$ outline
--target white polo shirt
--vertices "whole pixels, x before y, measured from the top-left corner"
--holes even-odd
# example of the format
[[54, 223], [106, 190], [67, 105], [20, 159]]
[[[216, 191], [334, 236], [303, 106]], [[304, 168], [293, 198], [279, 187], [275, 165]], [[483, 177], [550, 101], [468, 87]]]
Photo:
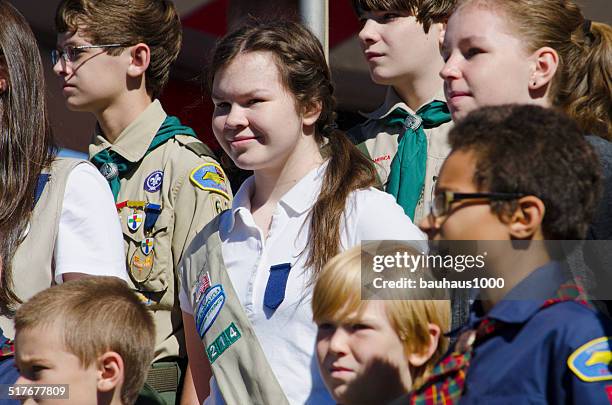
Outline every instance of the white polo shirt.
[[[308, 286], [312, 273], [304, 267], [306, 256], [305, 248], [310, 232], [310, 223], [308, 215], [319, 194], [327, 163], [310, 172], [282, 197], [273, 216], [267, 239], [263, 240], [261, 231], [255, 223], [250, 211], [250, 199], [254, 190], [254, 177], [247, 179], [236, 194], [231, 209], [223, 214], [220, 221], [220, 233], [224, 262], [235, 290], [260, 342], [269, 363], [282, 388], [291, 404], [335, 404], [325, 387], [319, 373], [315, 352], [316, 326], [312, 319], [311, 297], [312, 288]], [[353, 192], [349, 196], [341, 226], [341, 246], [344, 251], [365, 240], [425, 240], [425, 236], [404, 213], [402, 209], [389, 194], [372, 188]], [[264, 306], [264, 295], [271, 266], [285, 263], [291, 264], [284, 300], [274, 312]], [[211, 384], [211, 395], [205, 404], [222, 404], [223, 400], [213, 377]], [[184, 285], [180, 295], [182, 311], [193, 313]]]

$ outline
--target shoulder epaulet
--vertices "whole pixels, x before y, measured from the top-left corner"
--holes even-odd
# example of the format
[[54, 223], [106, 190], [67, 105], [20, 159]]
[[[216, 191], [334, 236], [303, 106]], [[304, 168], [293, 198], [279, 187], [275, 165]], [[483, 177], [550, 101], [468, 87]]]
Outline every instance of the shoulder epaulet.
[[174, 139], [178, 142], [194, 153], [199, 156], [205, 156], [210, 157], [217, 160], [216, 156], [208, 146], [195, 138], [186, 136], [178, 135]]
[[185, 147], [193, 152], [199, 156], [207, 156], [212, 158], [216, 160], [217, 159], [215, 155], [209, 147], [205, 144], [201, 142], [193, 142], [191, 143], [185, 144]]

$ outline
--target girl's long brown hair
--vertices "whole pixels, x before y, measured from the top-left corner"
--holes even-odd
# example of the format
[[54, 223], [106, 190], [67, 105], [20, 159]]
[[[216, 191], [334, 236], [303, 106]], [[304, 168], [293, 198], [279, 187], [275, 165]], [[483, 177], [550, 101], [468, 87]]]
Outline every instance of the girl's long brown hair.
[[11, 312], [20, 301], [13, 291], [12, 261], [18, 247], [22, 241], [25, 230], [32, 213], [38, 177], [42, 169], [50, 165], [55, 153], [45, 100], [45, 89], [43, 69], [37, 43], [29, 26], [21, 14], [5, 0], [0, 0], [0, 77], [7, 79], [8, 89], [0, 94], [0, 261], [1, 265], [0, 286], [0, 312], [5, 313]]
[[238, 54], [258, 51], [271, 53], [275, 59], [285, 87], [295, 98], [298, 111], [306, 111], [319, 103], [322, 111], [316, 125], [316, 138], [320, 145], [326, 144], [322, 150], [324, 156], [330, 159], [324, 178], [321, 192], [311, 212], [310, 236], [308, 241], [309, 255], [305, 265], [313, 268], [315, 277], [325, 264], [340, 251], [340, 227], [348, 196], [352, 191], [373, 186], [377, 183], [374, 165], [348, 140], [345, 134], [335, 128], [335, 103], [330, 70], [326, 62], [321, 44], [311, 32], [299, 23], [283, 20], [264, 22], [252, 20], [242, 27], [224, 37], [218, 42], [208, 69], [207, 85], [211, 90], [215, 73], [221, 68], [228, 65]]

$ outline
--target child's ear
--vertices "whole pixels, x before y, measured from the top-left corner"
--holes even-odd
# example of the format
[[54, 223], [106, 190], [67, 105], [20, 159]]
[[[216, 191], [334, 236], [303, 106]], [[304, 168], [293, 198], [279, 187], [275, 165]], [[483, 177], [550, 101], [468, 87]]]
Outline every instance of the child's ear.
[[439, 340], [441, 334], [441, 330], [439, 326], [430, 322], [428, 325], [428, 330], [430, 338], [429, 344], [419, 353], [408, 353], [407, 357], [409, 362], [411, 366], [416, 367], [421, 367], [431, 358], [438, 346]]
[[559, 64], [559, 57], [557, 52], [551, 47], [542, 47], [535, 51], [531, 56], [533, 63], [532, 72], [528, 86], [530, 91], [537, 91], [552, 81], [552, 79], [555, 74]]
[[146, 44], [140, 43], [131, 47], [130, 54], [131, 60], [130, 64], [128, 68], [128, 75], [132, 77], [138, 77], [144, 74], [148, 67], [150, 63], [150, 48]]
[[439, 30], [438, 43], [441, 50], [444, 42], [444, 41], [447, 25], [446, 23], [437, 23], [434, 25], [438, 25], [439, 26]]
[[322, 111], [322, 103], [318, 101], [313, 103], [309, 106], [304, 109], [302, 117], [302, 121], [305, 126], [310, 126], [315, 124], [319, 118]]
[[106, 352], [98, 358], [98, 368], [99, 376], [97, 386], [98, 391], [103, 392], [109, 392], [116, 388], [123, 383], [125, 370], [123, 361], [121, 357], [118, 353], [111, 351]]
[[7, 91], [8, 85], [8, 81], [4, 78], [0, 78], [0, 94], [2, 94]]
[[511, 236], [516, 239], [532, 239], [537, 235], [541, 235], [541, 227], [545, 212], [545, 205], [538, 197], [532, 196], [526, 196], [519, 199], [517, 208], [511, 216], [509, 222], [509, 227]]

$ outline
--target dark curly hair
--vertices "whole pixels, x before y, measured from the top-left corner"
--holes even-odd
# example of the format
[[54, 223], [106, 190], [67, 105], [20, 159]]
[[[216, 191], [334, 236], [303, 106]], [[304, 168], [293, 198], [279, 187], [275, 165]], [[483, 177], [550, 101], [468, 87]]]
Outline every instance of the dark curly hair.
[[[560, 112], [535, 106], [506, 105], [479, 109], [471, 113], [450, 131], [449, 140], [453, 151], [472, 151], [476, 154], [477, 163], [473, 181], [479, 190], [486, 191], [517, 193], [537, 196], [544, 203], [546, 210], [542, 225], [543, 235], [550, 240], [571, 240], [584, 239], [588, 226], [592, 219], [602, 190], [600, 165], [596, 154], [585, 139], [575, 122]], [[508, 209], [512, 209], [512, 203], [500, 202], [492, 205], [492, 209], [499, 214]]]

